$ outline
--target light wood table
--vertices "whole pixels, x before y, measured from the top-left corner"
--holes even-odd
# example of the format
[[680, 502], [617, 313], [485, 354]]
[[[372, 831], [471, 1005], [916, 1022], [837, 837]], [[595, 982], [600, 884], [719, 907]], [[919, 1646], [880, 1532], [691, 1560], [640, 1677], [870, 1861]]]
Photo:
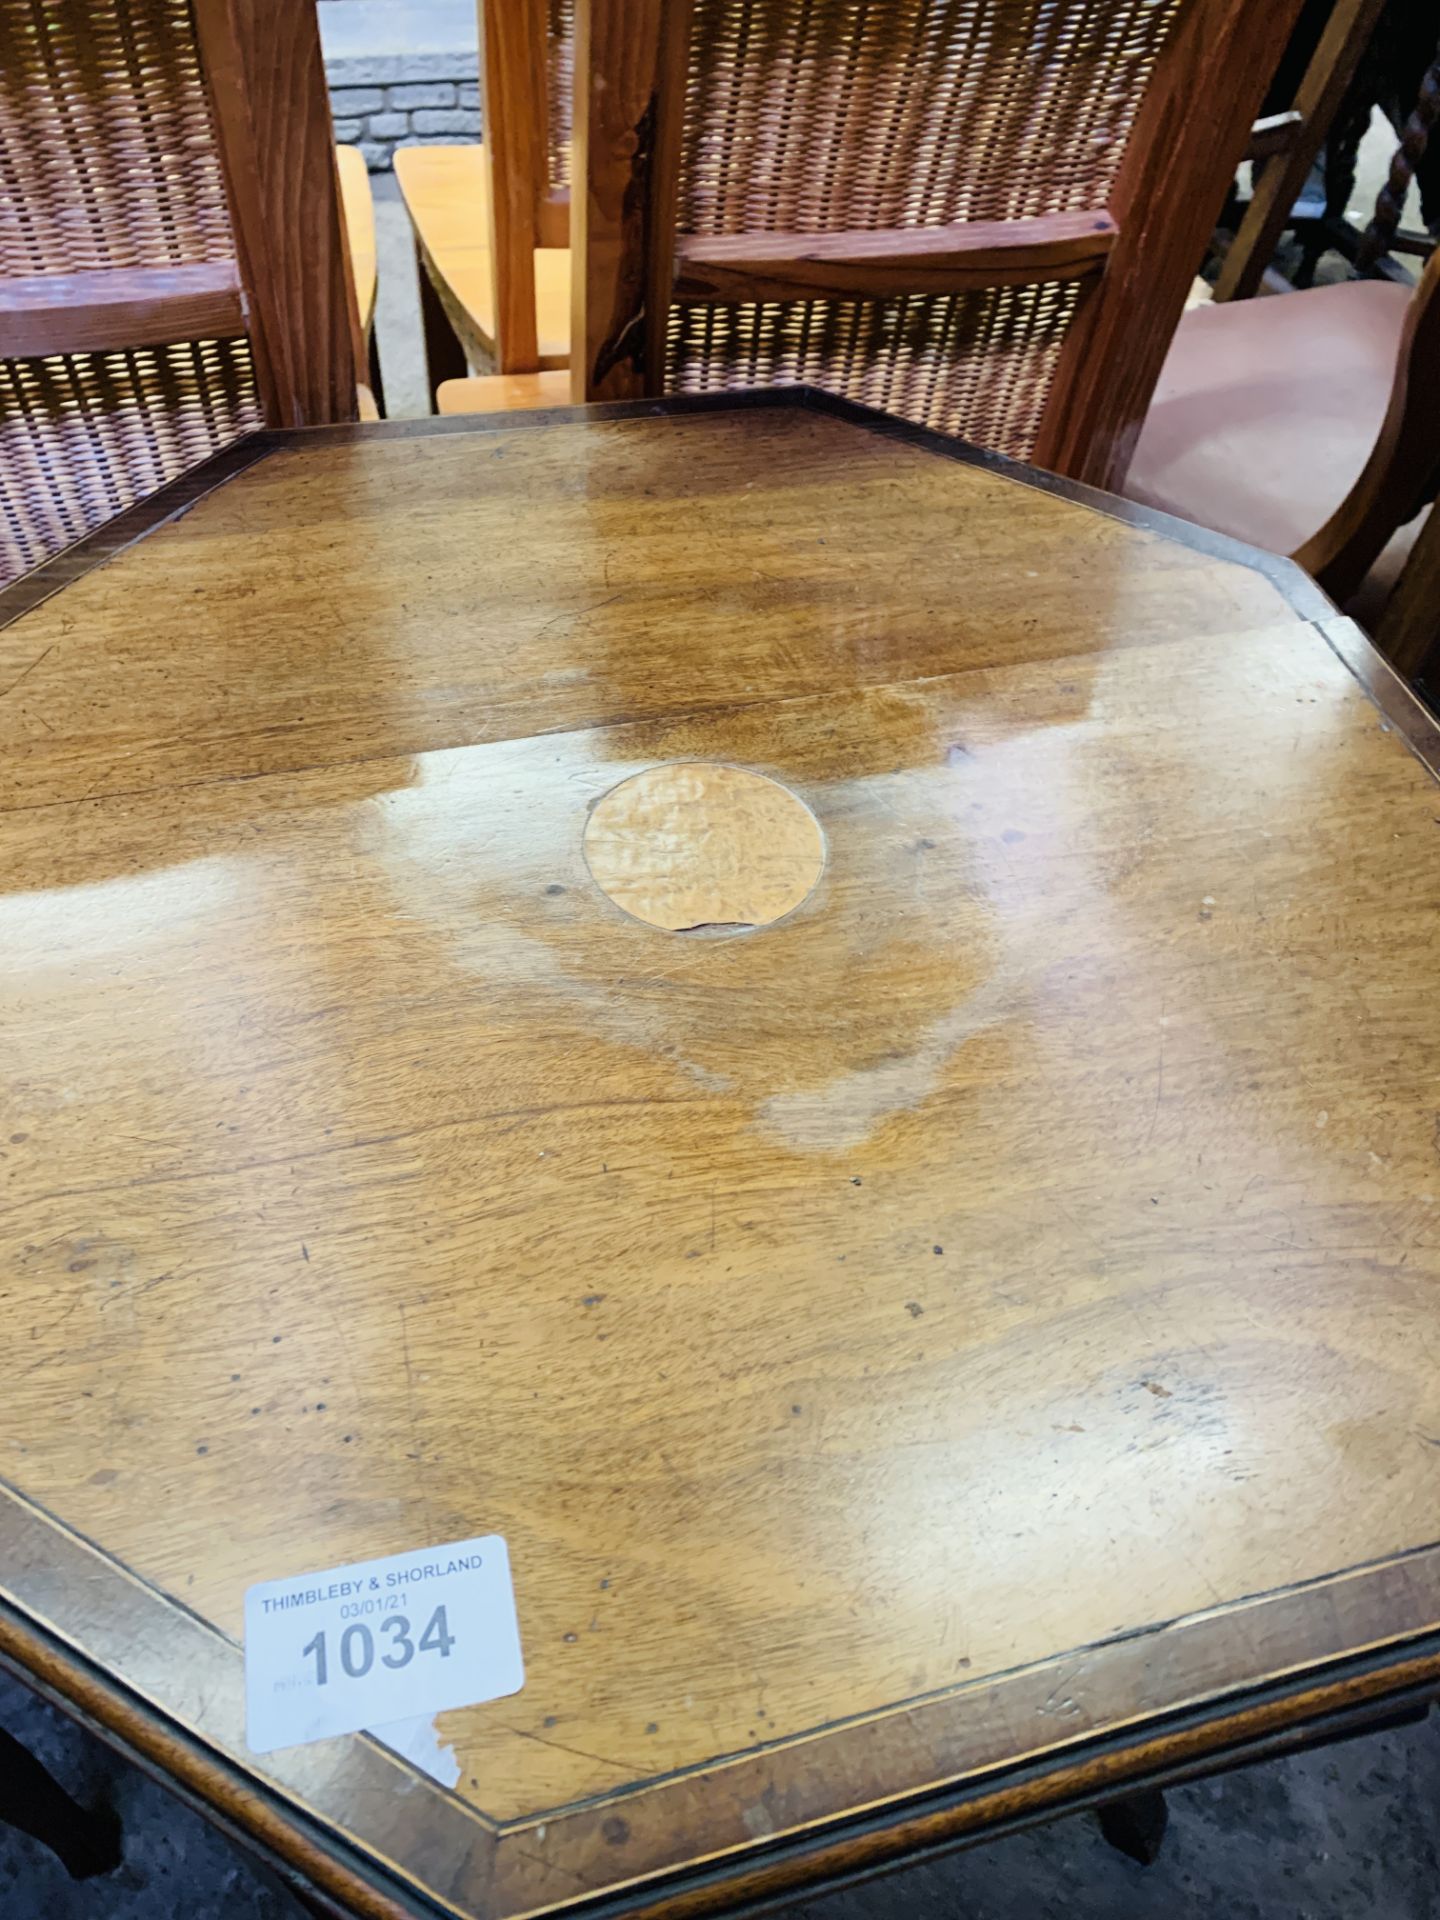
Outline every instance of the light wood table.
[[[370, 1915], [694, 1912], [833, 1878], [1352, 1724], [1440, 1685], [1440, 837], [1435, 730], [1359, 635], [1288, 564], [816, 397], [761, 397], [259, 437], [9, 591], [0, 653], [0, 1284], [7, 1349], [0, 1417], [0, 1643], [7, 1661], [329, 1899]], [[520, 1694], [439, 1716], [430, 1773], [366, 1734], [252, 1756], [242, 1717], [241, 1598], [250, 1583], [493, 1531], [509, 1540], [528, 1677]]]

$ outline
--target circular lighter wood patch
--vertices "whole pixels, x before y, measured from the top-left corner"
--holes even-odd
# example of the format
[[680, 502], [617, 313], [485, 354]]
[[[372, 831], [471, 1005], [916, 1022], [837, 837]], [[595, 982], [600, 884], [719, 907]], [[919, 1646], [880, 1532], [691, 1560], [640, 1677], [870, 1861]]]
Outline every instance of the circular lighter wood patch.
[[806, 804], [782, 785], [759, 774], [723, 764], [682, 762], [656, 766], [621, 782], [595, 805], [585, 829], [584, 852], [591, 874], [602, 891], [626, 912], [646, 924], [672, 931], [739, 930], [767, 926], [796, 908], [813, 889], [824, 867], [825, 851], [820, 825]]

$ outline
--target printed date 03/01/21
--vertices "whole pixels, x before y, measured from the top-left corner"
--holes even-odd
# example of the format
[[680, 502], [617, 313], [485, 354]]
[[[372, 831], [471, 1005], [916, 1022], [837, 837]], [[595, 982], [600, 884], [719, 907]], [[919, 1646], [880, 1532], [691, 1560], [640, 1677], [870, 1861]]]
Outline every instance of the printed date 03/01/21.
[[[377, 1630], [383, 1643], [378, 1652], [381, 1664], [392, 1669], [404, 1668], [419, 1654], [435, 1654], [448, 1659], [456, 1638], [449, 1632], [444, 1604], [435, 1608], [417, 1642], [412, 1636], [412, 1624], [405, 1614], [392, 1614], [382, 1619]], [[357, 1680], [370, 1672], [377, 1656], [376, 1634], [363, 1621], [346, 1626], [339, 1638], [339, 1664], [344, 1676]], [[320, 1629], [302, 1650], [302, 1659], [314, 1658], [316, 1683], [322, 1687], [330, 1683], [331, 1671], [326, 1630]]]

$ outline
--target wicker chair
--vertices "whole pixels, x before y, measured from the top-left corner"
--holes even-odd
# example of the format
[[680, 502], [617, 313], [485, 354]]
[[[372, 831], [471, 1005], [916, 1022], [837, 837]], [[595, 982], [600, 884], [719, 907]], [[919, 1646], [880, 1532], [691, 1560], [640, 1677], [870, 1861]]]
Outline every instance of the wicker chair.
[[482, 389], [489, 405], [525, 405], [568, 396], [570, 299], [569, 200], [574, 0], [479, 0], [485, 135], [484, 144], [418, 146], [397, 150], [394, 166], [415, 234], [430, 390], [475, 366], [496, 368], [496, 384]]
[[1103, 486], [1119, 482], [1162, 358], [1301, 0], [831, 0], [582, 0], [577, 13], [572, 383], [577, 399], [806, 381]]
[[313, 0], [0, 0], [0, 581], [15, 577], [253, 427], [354, 419], [363, 353], [336, 182], [336, 165]]

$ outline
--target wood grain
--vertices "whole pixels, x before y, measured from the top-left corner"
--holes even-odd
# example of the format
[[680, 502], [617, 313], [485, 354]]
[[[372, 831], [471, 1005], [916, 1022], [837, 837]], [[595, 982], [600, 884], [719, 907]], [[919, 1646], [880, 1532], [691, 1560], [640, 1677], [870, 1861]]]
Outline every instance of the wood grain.
[[1379, 649], [1354, 621], [1337, 616], [1318, 621], [1316, 626], [1370, 698], [1436, 780], [1440, 782], [1440, 723], [1407, 677]]
[[[666, 340], [674, 294], [680, 197], [680, 175], [684, 152], [686, 90], [696, 8], [688, 4], [662, 6], [654, 52], [653, 106], [649, 116], [650, 155], [648, 169], [634, 184], [642, 199], [644, 261], [640, 296], [643, 306], [636, 389], [658, 394], [665, 390]], [[603, 298], [599, 281], [591, 277], [596, 270], [586, 263], [587, 299]], [[586, 178], [580, 167], [588, 165], [584, 148], [576, 146], [577, 180]], [[609, 32], [602, 21], [599, 40], [603, 47]], [[577, 399], [584, 398], [577, 377], [572, 386]], [[632, 221], [629, 239], [638, 237]]]
[[485, 198], [493, 289], [496, 370], [501, 374], [534, 372], [540, 367], [533, 258], [539, 242], [539, 205], [546, 179], [546, 0], [479, 0], [485, 142], [479, 150], [490, 171], [490, 189]]
[[[440, 1910], [494, 1920], [596, 1904], [673, 1920], [943, 1846], [1422, 1696], [1440, 1680], [1440, 1551], [1432, 1539], [1437, 1232], [1435, 964], [1437, 732], [1349, 622], [1313, 627], [1262, 573], [1110, 514], [837, 414], [763, 406], [320, 432], [260, 455], [4, 629], [4, 764], [22, 769], [0, 818], [0, 1304], [12, 1334], [0, 1447], [0, 1654], [323, 1891], [376, 1920]], [[517, 1697], [440, 1716], [460, 1779], [443, 1791], [366, 1735], [257, 1759], [242, 1748], [238, 1632], [248, 1582], [494, 1528], [510, 1540], [528, 1674]], [[776, 924], [736, 938], [684, 938], [617, 911], [587, 863], [587, 826], [631, 776], [702, 763], [760, 773], [801, 797], [826, 837], [819, 884]]]
[[650, 211], [657, 118], [674, 108], [673, 98], [661, 104], [662, 75], [672, 95], [679, 92], [679, 62], [662, 60], [663, 36], [686, 11], [660, 0], [576, 0], [575, 97], [571, 239], [577, 269], [572, 276], [572, 395], [578, 401], [630, 398], [646, 391], [645, 307], [651, 238], [659, 239]]
[[879, 231], [678, 236], [675, 245], [676, 274], [672, 297], [680, 302], [717, 303], [811, 298], [828, 293], [850, 296], [962, 291], [978, 287], [1076, 279], [1099, 273], [1116, 241], [1117, 229], [1103, 209], [1009, 221], [972, 221], [937, 227]]
[[482, 414], [521, 409], [565, 406], [569, 399], [570, 383], [568, 372], [562, 369], [532, 374], [479, 376], [443, 381], [436, 390], [436, 411], [442, 415]]
[[245, 297], [259, 392], [268, 424], [283, 428], [355, 419], [363, 362], [357, 359], [358, 315], [347, 259], [328, 98], [313, 0], [193, 0], [194, 24], [210, 100]]
[[1403, 571], [1385, 607], [1376, 636], [1378, 646], [1402, 673], [1424, 679], [1428, 688], [1433, 688], [1440, 661], [1440, 519], [1432, 506]]
[[[519, 1700], [445, 1716], [441, 1728], [488, 1815], [542, 1818], [549, 1809], [1417, 1545], [1426, 1535], [1438, 1385], [1425, 1358], [1439, 1245], [1432, 1224], [1434, 787], [1311, 629], [1300, 624], [606, 729], [8, 815], [4, 823], [5, 1295], [20, 1364], [0, 1430], [7, 1473], [32, 1497], [233, 1636], [245, 1583], [492, 1524], [512, 1543], [529, 1677]], [[702, 757], [768, 769], [808, 799], [831, 846], [825, 878], [803, 909], [748, 941], [678, 941], [616, 915], [585, 872], [587, 806], [632, 770]]]
[[341, 145], [335, 149], [337, 170], [352, 279], [356, 291], [357, 317], [361, 335], [368, 342], [373, 326], [378, 274], [373, 199], [366, 160], [356, 147]]
[[[1286, 619], [1287, 598], [1262, 575], [976, 467], [799, 407], [741, 407], [672, 417], [509, 425], [416, 437], [387, 427], [360, 437], [291, 441], [167, 527], [0, 634], [0, 808], [334, 762], [625, 718], [1162, 638], [1190, 641], [1198, 605], [1220, 629]], [[532, 531], [515, 540], [517, 512]]]
[[568, 188], [545, 192], [539, 202], [537, 217], [537, 245], [545, 249], [569, 249], [570, 196]]
[[0, 357], [97, 351], [239, 335], [246, 331], [238, 274], [232, 262], [218, 262], [179, 267], [108, 269], [0, 280]]
[[1388, 407], [1366, 466], [1328, 521], [1296, 550], [1295, 557], [1340, 605], [1350, 599], [1398, 526], [1408, 523], [1434, 491], [1440, 463], [1440, 259], [1438, 252], [1427, 264], [1406, 313]]

